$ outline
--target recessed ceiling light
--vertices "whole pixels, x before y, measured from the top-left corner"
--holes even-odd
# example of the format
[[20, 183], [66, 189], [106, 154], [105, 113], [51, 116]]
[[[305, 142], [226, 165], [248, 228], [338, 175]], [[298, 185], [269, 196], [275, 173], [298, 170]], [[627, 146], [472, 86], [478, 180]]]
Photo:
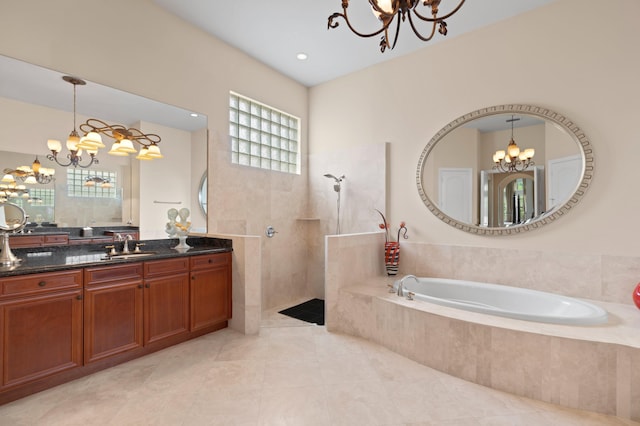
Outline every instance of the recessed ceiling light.
[[309, 56], [305, 53], [301, 52], [296, 55], [297, 59], [301, 60], [306, 60], [308, 57]]
[[196, 113], [191, 113], [190, 116], [193, 117], [198, 117], [198, 114]]

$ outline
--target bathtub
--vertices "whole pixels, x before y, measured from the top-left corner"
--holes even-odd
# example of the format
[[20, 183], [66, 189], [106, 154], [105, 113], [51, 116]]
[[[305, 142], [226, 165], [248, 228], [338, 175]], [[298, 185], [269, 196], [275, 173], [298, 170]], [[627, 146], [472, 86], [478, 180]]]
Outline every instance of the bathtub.
[[432, 278], [418, 278], [412, 275], [408, 275], [394, 283], [394, 289], [397, 293], [398, 284], [402, 281], [404, 297], [411, 292], [414, 299], [470, 311], [517, 319], [547, 323], [574, 325], [597, 325], [606, 323], [608, 319], [607, 312], [599, 306], [573, 298], [545, 292], [502, 285], [450, 279]]

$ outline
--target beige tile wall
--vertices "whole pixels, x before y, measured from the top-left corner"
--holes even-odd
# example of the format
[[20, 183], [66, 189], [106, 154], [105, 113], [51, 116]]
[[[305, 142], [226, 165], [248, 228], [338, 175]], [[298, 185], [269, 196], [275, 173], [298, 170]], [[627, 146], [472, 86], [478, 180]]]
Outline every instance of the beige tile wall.
[[422, 243], [402, 242], [400, 273], [413, 274], [420, 276], [441, 277], [494, 283], [551, 292], [571, 296], [617, 303], [633, 304], [631, 295], [640, 278], [640, 258], [633, 256], [618, 256], [579, 254], [548, 250], [533, 250], [480, 247], [471, 247]]

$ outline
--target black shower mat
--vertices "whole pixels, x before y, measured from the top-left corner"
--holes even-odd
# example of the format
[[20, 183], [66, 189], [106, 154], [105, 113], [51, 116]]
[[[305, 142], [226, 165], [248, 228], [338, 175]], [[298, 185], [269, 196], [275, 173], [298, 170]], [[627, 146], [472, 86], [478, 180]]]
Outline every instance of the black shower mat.
[[281, 314], [307, 322], [319, 325], [324, 325], [324, 300], [316, 298], [278, 312]]

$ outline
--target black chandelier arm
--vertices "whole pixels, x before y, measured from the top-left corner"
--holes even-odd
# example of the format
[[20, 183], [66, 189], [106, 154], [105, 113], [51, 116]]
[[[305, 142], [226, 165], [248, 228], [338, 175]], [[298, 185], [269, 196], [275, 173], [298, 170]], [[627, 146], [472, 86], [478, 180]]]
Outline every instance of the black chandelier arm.
[[75, 151], [71, 153], [67, 154], [67, 159], [70, 161], [66, 164], [59, 161], [56, 153], [47, 154], [46, 158], [54, 162], [63, 167], [71, 166], [76, 167], [87, 168], [94, 164], [100, 164], [95, 154], [90, 154], [91, 161], [85, 165], [81, 165], [82, 157], [77, 155]]
[[81, 157], [77, 157], [78, 161], [74, 166], [77, 166], [83, 168], [87, 168], [94, 164], [99, 164], [99, 162], [95, 155], [91, 154], [91, 161], [85, 165], [83, 165], [79, 164], [82, 159]]
[[507, 162], [503, 160], [495, 163], [494, 169], [505, 173], [520, 172], [524, 171], [531, 166], [535, 166], [535, 162], [531, 160], [527, 160], [523, 161], [517, 158], [514, 159], [513, 157], [511, 162]]
[[387, 39], [388, 34], [386, 31], [381, 40], [380, 45], [380, 49], [383, 54], [388, 46], [392, 51], [395, 47], [397, 42], [398, 41], [401, 21], [402, 20], [398, 19], [397, 22], [395, 34], [393, 43], [390, 46]]
[[342, 13], [337, 12], [328, 17], [328, 29], [332, 28], [336, 28], [339, 26], [339, 22], [333, 22], [337, 18], [343, 18], [348, 27], [352, 32], [361, 37], [366, 38], [372, 37], [378, 35], [386, 30], [391, 22], [393, 21], [394, 16], [380, 29], [374, 32], [369, 34], [365, 34], [358, 31], [352, 26], [349, 20], [347, 15], [346, 8], [344, 8]]
[[426, 42], [431, 40], [435, 34], [436, 29], [437, 25], [437, 22], [433, 22], [432, 29], [430, 35], [426, 37], [421, 34], [414, 24], [410, 12], [408, 15], [410, 25], [415, 35], [421, 40]]
[[422, 15], [417, 11], [417, 3], [413, 10], [414, 14], [423, 21], [437, 23], [443, 21], [447, 19], [456, 13], [462, 6], [466, 0], [461, 0], [459, 4], [449, 13], [445, 15], [440, 17], [436, 16], [430, 17]]
[[67, 167], [73, 164], [73, 161], [70, 159], [69, 163], [64, 164], [59, 161], [57, 157], [57, 153], [56, 155], [52, 154], [47, 154], [46, 157], [48, 159], [51, 161], [53, 161], [59, 165], [63, 167]]

